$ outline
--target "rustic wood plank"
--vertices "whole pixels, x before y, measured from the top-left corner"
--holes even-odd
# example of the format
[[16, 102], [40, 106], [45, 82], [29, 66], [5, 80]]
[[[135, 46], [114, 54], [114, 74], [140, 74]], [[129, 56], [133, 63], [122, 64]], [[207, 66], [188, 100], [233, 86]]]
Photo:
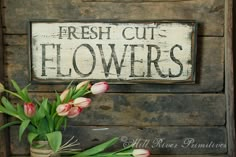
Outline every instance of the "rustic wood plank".
[[[186, 85], [171, 85], [149, 84], [128, 84], [111, 85], [109, 92], [145, 92], [149, 93], [156, 92], [223, 92], [224, 76], [224, 38], [206, 37], [201, 37], [198, 41], [197, 64], [197, 70], [196, 74], [197, 78], [196, 84]], [[27, 37], [25, 36], [7, 35], [5, 41], [6, 47], [6, 63], [7, 61], [6, 76], [10, 79], [14, 79], [22, 86], [29, 84], [28, 59], [27, 45], [26, 41]], [[41, 85], [33, 84], [31, 90], [34, 91], [47, 91], [62, 90], [66, 87], [63, 85]]]
[[235, 88], [234, 90], [235, 84], [234, 79], [235, 75], [234, 71], [235, 63], [235, 56], [233, 52], [233, 0], [226, 0], [226, 5], [225, 32], [225, 60], [227, 64], [225, 64], [225, 92], [226, 96], [227, 112], [227, 119], [228, 139], [228, 156], [232, 157], [236, 156], [236, 151], [235, 122]]
[[[108, 93], [101, 95], [97, 95], [92, 98], [92, 103], [90, 107], [83, 110], [82, 114], [75, 118], [71, 119], [68, 123], [72, 125], [114, 125], [118, 126], [122, 125], [127, 126], [186, 126], [190, 125], [195, 126], [216, 126], [225, 125], [225, 101], [224, 94], [155, 94], [109, 94]], [[52, 100], [55, 100], [55, 93], [34, 93], [30, 96], [39, 100], [43, 97], [47, 97]], [[13, 99], [11, 103], [20, 103], [18, 99], [17, 100]]]
[[[8, 150], [7, 148], [9, 143], [7, 142], [8, 140], [7, 136], [8, 137], [7, 129], [4, 130], [3, 129], [0, 133], [0, 140], [1, 138], [0, 143], [0, 147], [1, 145], [0, 150], [0, 156], [3, 157], [7, 157], [8, 153], [7, 150]], [[6, 117], [2, 114], [0, 114], [0, 126], [4, 125], [6, 122]], [[0, 95], [1, 97], [1, 93]]]
[[190, 0], [81, 0], [84, 2], [118, 2], [116, 3], [125, 2], [129, 2], [127, 3], [134, 2], [173, 2], [188, 1], [192, 1]]
[[[4, 57], [3, 40], [3, 29], [2, 31], [3, 25], [3, 21], [2, 5], [2, 1], [0, 1], [0, 83], [4, 84], [5, 83], [4, 81], [5, 75]], [[7, 128], [6, 130], [0, 131], [0, 156], [3, 157], [7, 157], [8, 155], [8, 151], [7, 153], [8, 147], [8, 138]], [[0, 112], [0, 126], [2, 126], [6, 121], [6, 117], [2, 114]], [[2, 96], [1, 92], [0, 94], [0, 98]]]
[[178, 94], [176, 95], [170, 94], [105, 94], [101, 96], [95, 96], [93, 103], [89, 109], [87, 110], [77, 118], [72, 119], [71, 124], [75, 124], [106, 125], [125, 125], [130, 126], [134, 125], [143, 126], [151, 126], [158, 125], [162, 126], [177, 125], [182, 125], [180, 126], [189, 125], [225, 125], [225, 105], [224, 95], [218, 94], [199, 94], [194, 95], [190, 94]]
[[[68, 0], [59, 1], [55, 0], [43, 0], [39, 1], [33, 0], [21, 0], [21, 3], [17, 3], [13, 0], [6, 0], [5, 16], [6, 26], [6, 34], [26, 34], [27, 29], [26, 28], [28, 20], [33, 19], [58, 19], [63, 20], [67, 19], [74, 20], [90, 20], [99, 19], [122, 20], [143, 20], [174, 19], [176, 20], [181, 19], [196, 20], [200, 23], [199, 28], [199, 35], [216, 36], [223, 36], [224, 26], [224, 0], [209, 0], [201, 1], [203, 0], [185, 1], [166, 1], [154, 3], [119, 3], [109, 2], [103, 3], [99, 2], [85, 3], [81, 0], [76, 1]], [[17, 18], [14, 17], [17, 15]]]
[[[110, 126], [101, 127], [91, 126], [73, 126], [69, 126], [63, 133], [65, 141], [73, 136], [79, 139], [80, 145], [78, 148], [84, 149], [93, 146], [110, 139], [115, 136], [120, 137], [120, 142], [113, 148], [116, 149], [121, 148], [125, 145], [129, 144], [136, 141], [135, 148], [145, 148], [150, 149], [152, 154], [160, 154], [165, 155], [178, 154], [185, 155], [189, 154], [196, 155], [207, 155], [211, 154], [214, 155], [219, 154], [217, 155], [223, 154], [227, 152], [227, 148], [226, 129], [223, 127], [156, 127], [158, 128], [152, 127], [143, 128], [116, 126], [118, 127]], [[22, 143], [19, 143], [18, 138], [18, 131], [16, 127], [11, 127], [11, 155], [29, 154], [29, 146], [24, 136]], [[194, 145], [189, 145], [183, 142], [190, 139], [194, 140]], [[165, 141], [160, 142], [161, 138]], [[143, 143], [147, 140], [146, 144]], [[172, 146], [169, 145], [172, 144]]]

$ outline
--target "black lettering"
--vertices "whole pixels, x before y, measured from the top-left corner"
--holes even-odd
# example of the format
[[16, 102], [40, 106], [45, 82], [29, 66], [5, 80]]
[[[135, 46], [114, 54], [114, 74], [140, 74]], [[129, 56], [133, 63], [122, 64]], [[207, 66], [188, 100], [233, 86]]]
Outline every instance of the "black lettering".
[[134, 70], [134, 63], [136, 62], [140, 62], [141, 63], [144, 61], [140, 60], [135, 60], [135, 48], [138, 47], [142, 47], [143, 49], [144, 45], [142, 44], [138, 44], [140, 45], [130, 45], [131, 49], [131, 73], [129, 77], [144, 77], [145, 73], [144, 72], [140, 75], [136, 75], [134, 72], [135, 68]]
[[62, 29], [67, 26], [59, 26], [59, 39], [62, 39], [62, 34], [65, 33], [66, 33], [66, 29]]
[[[96, 63], [96, 56], [93, 48], [88, 44], [81, 44], [81, 45], [77, 47], [74, 53], [73, 58], [73, 66], [75, 70], [75, 72], [81, 76], [82, 77], [86, 77], [90, 75], [90, 73], [91, 75], [95, 67]], [[93, 58], [93, 63], [91, 69], [88, 73], [85, 74], [80, 71], [76, 63], [76, 55], [78, 51], [81, 47], [86, 47], [90, 52]]]
[[[47, 76], [46, 73], [46, 61], [50, 61], [53, 62], [53, 58], [46, 58], [46, 47], [51, 46], [52, 46], [53, 49], [55, 46], [55, 44], [40, 44], [42, 47], [42, 72], [41, 76]], [[49, 67], [47, 68], [55, 69], [55, 67]]]
[[154, 28], [156, 28], [156, 27], [148, 27], [148, 30], [150, 28], [151, 30], [151, 38], [149, 39], [154, 40]]
[[71, 67], [69, 70], [69, 74], [62, 74], [61, 71], [61, 59], [60, 50], [61, 48], [60, 47], [61, 45], [60, 44], [56, 44], [57, 52], [57, 76], [60, 76], [58, 77], [62, 76], [63, 77], [72, 75], [71, 74]]
[[[85, 36], [85, 35], [89, 35], [89, 26], [81, 26], [81, 31], [82, 37], [80, 38], [85, 39], [89, 39], [89, 36]], [[87, 29], [87, 30], [86, 31], [86, 29]]]
[[169, 77], [178, 77], [182, 74], [183, 70], [183, 65], [179, 60], [175, 58], [174, 53], [174, 49], [176, 48], [180, 48], [178, 49], [182, 50], [182, 46], [181, 46], [177, 44], [173, 46], [170, 51], [170, 57], [172, 60], [173, 61], [180, 66], [180, 70], [178, 74], [174, 75], [171, 73], [171, 69], [169, 67]]
[[107, 31], [102, 31], [102, 27], [99, 27], [99, 39], [103, 39], [102, 36], [103, 34], [107, 34], [107, 39], [110, 39], [110, 28], [112, 27], [106, 27], [107, 29]]
[[[146, 28], [143, 28], [143, 32], [142, 32], [138, 30], [142, 30], [138, 27], [135, 27], [136, 31], [136, 38], [139, 39], [146, 39]], [[139, 36], [139, 34], [142, 34], [142, 36]]]
[[71, 41], [72, 37], [71, 39], [72, 35], [75, 39], [80, 39], [76, 36], [75, 32], [76, 34], [76, 28], [73, 26], [69, 26], [68, 29], [68, 40], [69, 38]]
[[131, 40], [134, 39], [134, 35], [133, 37], [128, 37], [130, 38], [127, 37], [125, 32], [126, 32], [127, 29], [134, 29], [131, 27], [127, 27], [123, 29], [122, 34], [123, 38], [127, 40]]
[[[160, 58], [161, 54], [161, 52], [160, 47], [159, 47], [156, 45], [147, 45], [148, 49], [147, 62], [147, 77], [152, 77], [151, 70], [151, 64], [153, 63], [155, 67], [155, 68], [158, 73], [160, 77], [165, 78], [168, 76], [166, 75], [165, 75], [161, 72], [158, 62]], [[156, 49], [157, 57], [156, 59], [152, 60], [152, 48], [155, 48]]]
[[115, 50], [115, 44], [107, 44], [110, 46], [111, 50], [111, 56], [108, 62], [108, 65], [105, 59], [103, 49], [102, 44], [97, 44], [98, 47], [100, 52], [103, 66], [105, 75], [105, 77], [108, 77], [109, 76], [110, 68], [112, 63], [112, 59], [114, 61], [115, 69], [116, 69], [117, 77], [119, 77], [121, 72], [122, 67], [124, 60], [126, 54], [127, 48], [128, 45], [124, 45], [124, 50], [121, 61], [120, 60], [120, 64], [119, 65]]
[[95, 36], [93, 36], [91, 34], [90, 39], [96, 39], [98, 36], [98, 34], [95, 30], [98, 28], [96, 27], [91, 27], [91, 31], [90, 29], [91, 33]]

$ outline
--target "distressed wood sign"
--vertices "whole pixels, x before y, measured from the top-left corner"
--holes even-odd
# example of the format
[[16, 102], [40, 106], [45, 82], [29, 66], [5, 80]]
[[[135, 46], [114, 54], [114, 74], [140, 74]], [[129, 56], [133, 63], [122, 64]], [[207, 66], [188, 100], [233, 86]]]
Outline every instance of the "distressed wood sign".
[[44, 22], [32, 21], [30, 24], [30, 41], [31, 79], [36, 81], [65, 80], [79, 79], [84, 80], [100, 80], [125, 81], [129, 82], [134, 81], [143, 81], [164, 83], [187, 82], [195, 82], [196, 39], [197, 24], [192, 21], [183, 22], [181, 21], [134, 22], [114, 22], [110, 23], [102, 22]]

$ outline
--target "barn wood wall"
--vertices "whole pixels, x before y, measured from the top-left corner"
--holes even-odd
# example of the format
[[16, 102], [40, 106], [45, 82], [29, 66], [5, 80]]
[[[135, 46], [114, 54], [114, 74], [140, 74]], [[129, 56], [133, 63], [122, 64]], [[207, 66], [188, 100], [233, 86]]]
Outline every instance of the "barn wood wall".
[[[116, 20], [137, 20], [182, 19], [195, 20], [199, 21], [198, 40], [197, 63], [197, 80], [195, 84], [187, 85], [178, 84], [174, 85], [147, 84], [112, 84], [108, 94], [94, 97], [92, 107], [88, 109], [78, 118], [74, 119], [69, 122], [70, 128], [64, 132], [67, 137], [72, 134], [79, 138], [82, 144], [81, 147], [84, 148], [94, 145], [115, 136], [126, 136], [132, 138], [152, 139], [156, 137], [166, 138], [168, 142], [181, 144], [182, 140], [187, 137], [191, 137], [196, 139], [198, 143], [205, 143], [211, 141], [218, 143], [228, 143], [227, 130], [226, 125], [227, 121], [226, 116], [228, 111], [226, 105], [225, 82], [225, 44], [226, 38], [225, 33], [225, 17], [227, 9], [225, 0], [155, 0], [49, 0], [23, 0], [19, 1], [11, 0], [3, 0], [4, 30], [4, 50], [5, 80], [8, 84], [10, 79], [14, 79], [22, 86], [29, 84], [28, 62], [28, 47], [27, 43], [28, 37], [27, 24], [30, 19], [89, 20], [109, 19]], [[214, 149], [193, 149], [189, 148], [185, 149], [181, 149], [151, 148], [152, 154], [162, 154], [161, 157], [195, 157], [203, 156], [205, 157], [214, 156], [227, 157], [228, 148]], [[20, 144], [18, 140], [17, 126], [10, 129], [10, 154], [13, 156], [29, 154], [29, 147], [25, 138]], [[32, 96], [39, 98], [46, 95], [52, 98], [55, 90], [62, 91], [66, 85], [45, 85], [33, 84], [30, 89]], [[101, 131], [97, 128], [107, 128], [107, 130]], [[18, 102], [13, 97], [11, 101]], [[12, 88], [10, 84], [7, 85]]]

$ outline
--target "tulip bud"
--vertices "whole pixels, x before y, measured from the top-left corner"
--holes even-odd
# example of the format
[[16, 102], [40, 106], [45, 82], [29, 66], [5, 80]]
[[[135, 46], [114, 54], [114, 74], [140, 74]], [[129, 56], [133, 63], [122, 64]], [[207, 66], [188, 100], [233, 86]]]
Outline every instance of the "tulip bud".
[[90, 98], [80, 97], [78, 98], [76, 98], [73, 103], [75, 107], [76, 106], [81, 108], [85, 108], [89, 106], [91, 102], [91, 99]]
[[0, 84], [0, 93], [2, 93], [5, 89], [3, 84], [1, 82]]
[[34, 104], [30, 102], [31, 103], [24, 103], [24, 112], [27, 117], [33, 117], [34, 116], [36, 112], [36, 108]]
[[68, 115], [66, 116], [69, 118], [73, 118], [77, 116], [82, 112], [82, 108], [78, 107], [72, 107], [69, 111]]
[[61, 102], [63, 102], [68, 94], [69, 93], [69, 89], [64, 90], [61, 94], [60, 97]]
[[150, 154], [149, 150], [141, 149], [134, 149], [132, 153], [133, 156], [136, 157], [148, 157]]
[[93, 94], [100, 94], [106, 92], [109, 88], [109, 86], [107, 82], [97, 82], [99, 83], [95, 83], [91, 88], [92, 95]]
[[87, 80], [82, 82], [81, 82], [76, 86], [76, 90], [78, 90], [86, 85], [87, 85], [87, 88], [88, 90], [91, 86], [92, 85], [88, 82], [91, 82]]
[[64, 116], [68, 115], [70, 108], [71, 110], [72, 105], [70, 104], [62, 104], [58, 105], [56, 110], [59, 116]]

